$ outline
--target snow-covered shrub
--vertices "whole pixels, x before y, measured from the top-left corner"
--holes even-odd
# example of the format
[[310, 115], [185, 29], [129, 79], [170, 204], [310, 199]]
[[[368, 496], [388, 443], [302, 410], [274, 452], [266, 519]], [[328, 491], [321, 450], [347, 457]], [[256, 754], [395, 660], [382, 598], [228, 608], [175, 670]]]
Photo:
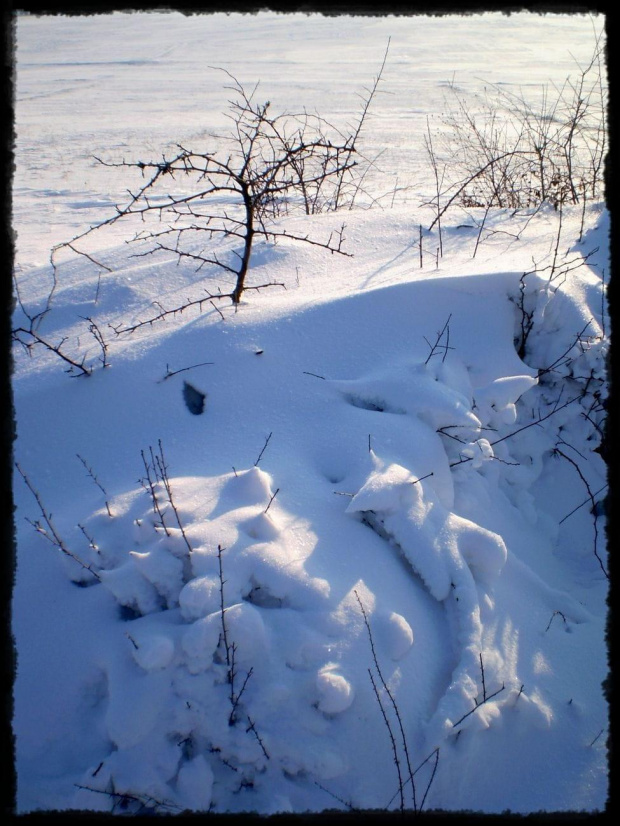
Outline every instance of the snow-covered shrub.
[[[112, 500], [114, 519], [102, 509], [84, 520], [83, 530], [102, 535], [101, 549], [94, 542], [83, 566], [71, 560], [70, 577], [94, 576], [118, 605], [118, 644], [113, 656], [104, 659], [106, 709], [102, 721], [111, 750], [85, 772], [75, 799], [80, 806], [135, 813], [211, 809], [223, 805], [243, 789], [250, 808], [268, 811], [277, 799], [287, 809], [286, 778], [301, 774], [324, 780], [348, 771], [346, 761], [336, 752], [325, 752], [318, 733], [348, 710], [355, 698], [354, 683], [319, 632], [310, 632], [303, 614], [326, 605], [329, 584], [307, 573], [296, 543], [280, 525], [285, 514], [277, 512], [271, 476], [256, 466], [211, 481], [211, 489], [223, 495], [229, 509], [207, 522], [184, 522], [184, 495], [192, 501], [204, 487], [204, 480], [170, 479], [160, 443], [160, 453], [143, 453], [146, 472], [141, 489]], [[383, 632], [394, 659], [404, 657], [414, 637], [404, 618], [394, 613]], [[290, 734], [292, 725], [299, 726], [302, 746]], [[227, 536], [227, 547], [210, 539]], [[288, 637], [287, 652], [277, 649]]]

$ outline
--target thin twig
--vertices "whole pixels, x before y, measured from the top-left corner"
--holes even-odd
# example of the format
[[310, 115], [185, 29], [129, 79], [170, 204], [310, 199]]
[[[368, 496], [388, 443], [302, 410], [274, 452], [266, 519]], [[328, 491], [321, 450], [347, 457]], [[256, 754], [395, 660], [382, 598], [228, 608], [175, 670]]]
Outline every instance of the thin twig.
[[108, 346], [104, 339], [102, 332], [94, 320], [90, 317], [79, 316], [84, 320], [89, 322], [89, 331], [93, 336], [101, 348], [102, 354], [100, 358], [103, 368], [108, 368], [110, 364], [107, 359]]
[[252, 720], [249, 715], [246, 715], [248, 720], [249, 724], [248, 728], [246, 729], [246, 733], [252, 731], [266, 759], [270, 759], [270, 756], [266, 750], [265, 746], [263, 741], [259, 735], [255, 727], [255, 724]]
[[[66, 340], [64, 337], [58, 345], [53, 345], [38, 334], [32, 325], [29, 329], [21, 327], [13, 329], [11, 334], [13, 340], [21, 344], [28, 349], [36, 343], [40, 344], [46, 349], [60, 357], [69, 367], [66, 372], [73, 376], [82, 376], [87, 377], [92, 374], [92, 369], [84, 366], [84, 357], [80, 363], [61, 350], [62, 346]], [[31, 341], [24, 341], [21, 336], [31, 336]], [[77, 374], [73, 373], [74, 370], [78, 370]]]
[[545, 634], [548, 631], [556, 615], [557, 615], [561, 616], [563, 620], [565, 625], [567, 625], [567, 621], [565, 616], [562, 612], [558, 610], [554, 610], [553, 613], [545, 630]]
[[[433, 781], [437, 765], [440, 748], [436, 747], [418, 766], [413, 772], [414, 777], [435, 754], [436, 756], [436, 760], [434, 769], [424, 794], [422, 802], [418, 811], [418, 813], [422, 811], [422, 807], [427, 794]], [[397, 790], [385, 807], [387, 810], [399, 793]], [[406, 786], [410, 781], [409, 777], [402, 786]]]
[[[553, 415], [566, 407], [581, 398], [581, 395], [577, 395], [560, 406], [556, 401], [556, 403], [551, 411], [543, 416], [539, 414], [538, 418], [536, 420], [529, 423], [490, 443], [491, 447], [504, 441], [533, 426], [538, 425]], [[450, 467], [454, 467], [471, 461], [473, 457], [464, 457], [450, 464]]]
[[107, 492], [96, 476], [94, 472], [91, 467], [89, 467], [84, 458], [80, 455], [76, 454], [78, 459], [81, 461], [86, 470], [88, 474], [99, 488], [102, 492], [106, 498], [105, 503], [108, 516], [112, 518], [113, 514], [111, 512], [108, 500], [108, 496]]
[[170, 505], [174, 514], [177, 524], [190, 555], [192, 554], [193, 550], [186, 534], [173, 498], [172, 490], [170, 480], [168, 474], [168, 468], [166, 464], [161, 439], [158, 440], [159, 454], [155, 459], [168, 499]]
[[[431, 349], [427, 358], [424, 363], [426, 366], [438, 348], [444, 349], [444, 355], [442, 362], [444, 361], [448, 349], [455, 349], [450, 347], [449, 346], [449, 324], [452, 313], [450, 313], [441, 331], [437, 333], [437, 337], [435, 342], [432, 346], [424, 336], [425, 340]], [[439, 344], [445, 332], [447, 331], [447, 342], [444, 346]]]
[[488, 204], [486, 208], [484, 216], [480, 226], [472, 258], [475, 258], [480, 241], [480, 238], [485, 225], [486, 220], [490, 209], [490, 204]]
[[391, 702], [399, 727], [401, 736], [403, 751], [405, 755], [408, 773], [412, 783], [412, 795], [414, 811], [417, 811], [415, 784], [413, 780], [413, 773], [411, 767], [407, 742], [400, 713], [394, 697], [385, 680], [378, 662], [371, 629], [365, 609], [357, 591], [353, 590], [361, 610], [370, 643], [374, 664], [380, 679], [381, 683]]
[[46, 538], [50, 543], [64, 554], [70, 557], [83, 568], [93, 575], [97, 580], [101, 581], [101, 577], [89, 564], [85, 563], [70, 550], [56, 531], [51, 519], [51, 515], [45, 509], [39, 494], [33, 486], [25, 473], [16, 461], [15, 466], [22, 477], [26, 485], [34, 497], [41, 512], [45, 526], [38, 521], [27, 520], [32, 524], [36, 531]]
[[94, 540], [88, 533], [85, 528], [82, 524], [78, 523], [78, 527], [82, 532], [86, 538], [88, 542], [91, 549], [99, 553], [99, 549]]
[[254, 464], [254, 467], [258, 466], [258, 465], [269, 442], [271, 438], [272, 434], [272, 432], [270, 432], [270, 433], [267, 437], [263, 447], [259, 455]]
[[552, 364], [545, 368], [538, 368], [538, 378], [546, 373], [551, 371], [568, 355], [575, 345], [581, 341], [581, 337], [585, 331], [591, 324], [593, 320], [590, 320], [576, 336], [569, 346], [560, 356], [556, 358]]
[[411, 484], [416, 484], [434, 475], [434, 472], [430, 472], [424, 476], [414, 480], [409, 483]]
[[[436, 774], [438, 764], [440, 751], [438, 746], [432, 754], [436, 755], [435, 756], [435, 761], [431, 775], [431, 776], [427, 785], [419, 808], [419, 812], [422, 811], [428, 794]], [[428, 759], [426, 760], [430, 759], [430, 755]]]
[[246, 677], [238, 694], [235, 694], [231, 697], [232, 705], [231, 711], [229, 717], [229, 725], [233, 725], [236, 720], [235, 713], [239, 704], [240, 700], [253, 673], [253, 668], [252, 666], [248, 672], [247, 671]]
[[225, 581], [223, 577], [222, 554], [225, 549], [220, 545], [218, 544], [217, 552], [218, 554], [219, 576], [220, 588], [220, 611], [222, 630], [222, 636], [224, 644], [227, 665], [230, 673], [231, 660], [230, 653], [230, 648], [227, 635], [227, 628], [225, 618], [224, 587]]
[[212, 365], [215, 363], [211, 362], [204, 362], [175, 370], [171, 371], [168, 364], [166, 364], [166, 373], [163, 378], [159, 380], [160, 383], [175, 375], [201, 366]]
[[421, 270], [423, 267], [423, 254], [422, 231], [422, 226], [420, 223], [419, 228], [419, 264]]
[[597, 516], [595, 510], [596, 503], [592, 492], [588, 482], [581, 470], [577, 462], [562, 451], [556, 446], [554, 449], [554, 453], [564, 458], [573, 466], [587, 490], [590, 501], [592, 505], [592, 509], [594, 533], [594, 554], [606, 578], [609, 579], [609, 575], [598, 552], [598, 533]]
[[328, 789], [316, 780], [313, 780], [314, 784], [329, 795], [334, 799], [341, 803], [347, 808], [351, 811], [355, 811], [355, 809], [351, 803], [346, 801]]
[[159, 801], [149, 796], [142, 797], [134, 794], [122, 793], [98, 789], [75, 783], [74, 786], [79, 789], [89, 791], [94, 793], [103, 794], [110, 797], [119, 799], [121, 802], [126, 801], [132, 801], [140, 804], [141, 808], [146, 809], [151, 808], [154, 806], [164, 809], [172, 809], [177, 811], [181, 811], [181, 807], [175, 804], [164, 801]]
[[397, 771], [399, 787], [400, 803], [400, 810], [404, 813], [404, 789], [399, 760], [395, 741], [391, 726], [382, 703], [371, 669], [367, 669], [373, 688], [374, 692], [382, 714], [389, 735], [392, 748], [394, 761]]
[[[591, 502], [590, 495], [586, 499], [577, 506], [569, 513], [560, 520], [558, 524], [561, 524], [578, 510], [585, 505]], [[600, 488], [591, 495], [596, 496], [608, 487], [607, 483]]]
[[485, 676], [482, 655], [480, 652], [480, 658], [481, 676], [483, 691], [483, 699], [481, 702], [474, 698], [474, 707], [460, 718], [457, 722], [453, 723], [453, 728], [455, 728], [468, 717], [476, 711], [483, 705], [492, 699], [505, 689], [505, 685], [503, 682], [500, 689], [499, 689], [492, 694], [487, 696], [486, 689]]
[[280, 488], [277, 488], [276, 490], [271, 497], [268, 504], [263, 513], [266, 515], [273, 501], [279, 492]]
[[[159, 517], [159, 523], [168, 537], [170, 533], [165, 523], [163, 511], [162, 511], [155, 487], [157, 482], [157, 477], [152, 479], [151, 474], [151, 470], [157, 473], [155, 465], [151, 466], [147, 460], [144, 450], [141, 450], [141, 455], [146, 474], [146, 478], [139, 480], [145, 490], [150, 496], [153, 507], [154, 514]], [[152, 458], [153, 456], [152, 446], [150, 450]]]

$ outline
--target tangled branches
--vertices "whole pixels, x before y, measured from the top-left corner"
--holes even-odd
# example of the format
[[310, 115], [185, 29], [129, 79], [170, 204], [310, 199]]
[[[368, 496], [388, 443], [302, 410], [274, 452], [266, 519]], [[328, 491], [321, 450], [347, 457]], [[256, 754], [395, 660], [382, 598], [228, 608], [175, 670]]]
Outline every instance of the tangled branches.
[[[579, 66], [576, 78], [567, 77], [560, 89], [544, 87], [538, 101], [527, 99], [523, 92], [514, 93], [499, 86], [489, 86], [471, 102], [459, 94], [452, 84], [450, 88], [453, 97], [440, 134], [434, 145], [428, 129], [426, 151], [435, 174], [438, 189], [430, 201], [436, 214], [431, 229], [451, 206], [518, 209], [538, 207], [546, 202], [558, 209], [563, 203], [582, 204], [601, 196], [603, 184], [603, 167], [607, 151], [606, 130], [607, 93], [604, 76], [602, 34], [597, 34], [592, 56], [587, 65]], [[438, 179], [440, 166], [443, 187], [440, 193]]]
[[[144, 181], [113, 215], [70, 240], [54, 247], [50, 257], [55, 276], [60, 252], [69, 251], [99, 263], [81, 247], [89, 234], [122, 221], [139, 225], [131, 239], [140, 249], [134, 257], [169, 254], [202, 270], [220, 270], [229, 288], [205, 291], [206, 296], [170, 310], [164, 310], [153, 321], [197, 304], [225, 298], [238, 305], [245, 290], [273, 286], [273, 282], [249, 286], [246, 282], [255, 240], [260, 238], [270, 243], [287, 240], [314, 245], [334, 254], [351, 255], [343, 249], [345, 224], [332, 231], [326, 239], [318, 239], [283, 228], [281, 220], [295, 211], [308, 214], [332, 211], [352, 206], [361, 188], [364, 173], [353, 170], [364, 161], [358, 150], [357, 141], [381, 76], [381, 71], [365, 101], [359, 121], [352, 133], [344, 136], [317, 113], [274, 114], [270, 102], [258, 103], [254, 97], [257, 86], [251, 93], [230, 73], [224, 70], [232, 84], [226, 87], [233, 92], [228, 114], [232, 124], [229, 134], [220, 138], [213, 149], [197, 151], [177, 143], [175, 153], [157, 160], [109, 162], [96, 158], [102, 165], [137, 170]], [[129, 333], [136, 327], [118, 330]]]

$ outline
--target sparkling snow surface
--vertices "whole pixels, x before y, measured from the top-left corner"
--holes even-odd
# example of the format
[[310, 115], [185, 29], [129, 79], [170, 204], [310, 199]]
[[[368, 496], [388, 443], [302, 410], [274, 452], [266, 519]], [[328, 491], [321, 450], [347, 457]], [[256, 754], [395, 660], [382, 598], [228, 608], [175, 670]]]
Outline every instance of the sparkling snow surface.
[[[427, 123], [439, 124], [449, 83], [470, 95], [492, 82], [536, 98], [589, 60], [602, 18], [528, 14], [431, 17], [330, 17], [273, 14], [183, 16], [177, 13], [116, 13], [92, 17], [18, 16], [16, 27], [16, 163], [13, 207], [19, 299], [30, 313], [42, 310], [51, 287], [50, 249], [109, 216], [141, 179], [94, 161], [157, 160], [177, 142], [205, 152], [227, 124], [227, 70], [279, 111], [315, 110], [344, 129], [355, 120], [392, 37], [385, 71], [362, 135], [364, 153], [378, 162], [364, 185], [382, 199], [374, 208], [286, 218], [289, 231], [324, 239], [344, 221], [346, 258], [294, 241], [255, 244], [249, 284], [284, 283], [245, 295], [237, 311], [223, 300], [116, 336], [110, 327], [133, 325], [228, 282], [173, 258], [131, 258], [121, 224], [93, 236], [90, 249], [110, 272], [83, 258], [64, 256], [41, 335], [87, 357], [91, 377], [70, 377], [59, 357], [42, 348], [14, 353], [15, 456], [66, 545], [98, 578], [35, 532], [42, 513], [19, 473], [15, 472], [16, 579], [12, 609], [17, 665], [14, 694], [18, 811], [77, 809], [136, 813], [194, 811], [262, 813], [399, 808], [399, 770], [406, 808], [427, 809], [530, 812], [604, 809], [607, 801], [606, 600], [605, 514], [594, 515], [586, 484], [600, 502], [607, 476], [588, 398], [576, 398], [584, 384], [605, 388], [607, 212], [600, 202], [581, 207], [565, 208], [560, 250], [591, 257], [555, 290], [543, 273], [528, 279], [534, 326], [523, 361], [516, 352], [520, 276], [553, 260], [559, 214], [547, 205], [529, 222], [507, 210], [491, 210], [474, 259], [482, 208], [446, 213], [440, 258], [437, 227], [426, 233], [423, 267], [419, 267], [419, 226], [432, 222], [433, 175], [422, 145]], [[158, 484], [166, 531], [141, 480], [162, 445], [176, 514]], [[96, 322], [108, 343], [109, 368], [103, 369], [86, 318]], [[202, 414], [188, 410], [186, 382], [205, 399]], [[449, 341], [437, 338], [449, 318]]]

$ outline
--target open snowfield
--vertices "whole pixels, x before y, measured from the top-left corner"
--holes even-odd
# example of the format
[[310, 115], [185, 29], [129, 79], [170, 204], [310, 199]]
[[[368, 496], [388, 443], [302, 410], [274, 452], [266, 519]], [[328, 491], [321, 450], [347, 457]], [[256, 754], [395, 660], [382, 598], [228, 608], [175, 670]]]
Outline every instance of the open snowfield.
[[[493, 84], [536, 103], [589, 62], [604, 19], [577, 15], [488, 14], [463, 17], [322, 17], [317, 15], [118, 13], [92, 17], [16, 17], [15, 326], [32, 330], [74, 362], [23, 333], [13, 352], [16, 572], [11, 618], [17, 659], [14, 696], [18, 812], [72, 809], [134, 814], [193, 811], [270, 813], [362, 809], [516, 812], [604, 811], [608, 797], [607, 613], [604, 442], [607, 345], [608, 216], [604, 201], [515, 209], [454, 206], [433, 227], [435, 182], [423, 139], [438, 128], [454, 93], [471, 98]], [[365, 157], [376, 158], [354, 209], [281, 217], [276, 228], [324, 242], [344, 224], [342, 255], [289, 238], [256, 238], [241, 304], [205, 296], [233, 289], [229, 272], [166, 252], [131, 258], [133, 230], [120, 221], [88, 236], [87, 257], [64, 247], [52, 268], [49, 251], [108, 218], [145, 182], [135, 169], [101, 164], [163, 160], [180, 144], [206, 154], [228, 128], [229, 73], [277, 112], [317, 111], [342, 131], [355, 127], [363, 100], [379, 71], [391, 37], [385, 68], [359, 140]], [[165, 196], [183, 197], [189, 182], [171, 175]], [[219, 253], [232, 263], [241, 243], [227, 237]], [[200, 256], [210, 239], [202, 237], [191, 250]], [[174, 315], [165, 311], [206, 298]]]

